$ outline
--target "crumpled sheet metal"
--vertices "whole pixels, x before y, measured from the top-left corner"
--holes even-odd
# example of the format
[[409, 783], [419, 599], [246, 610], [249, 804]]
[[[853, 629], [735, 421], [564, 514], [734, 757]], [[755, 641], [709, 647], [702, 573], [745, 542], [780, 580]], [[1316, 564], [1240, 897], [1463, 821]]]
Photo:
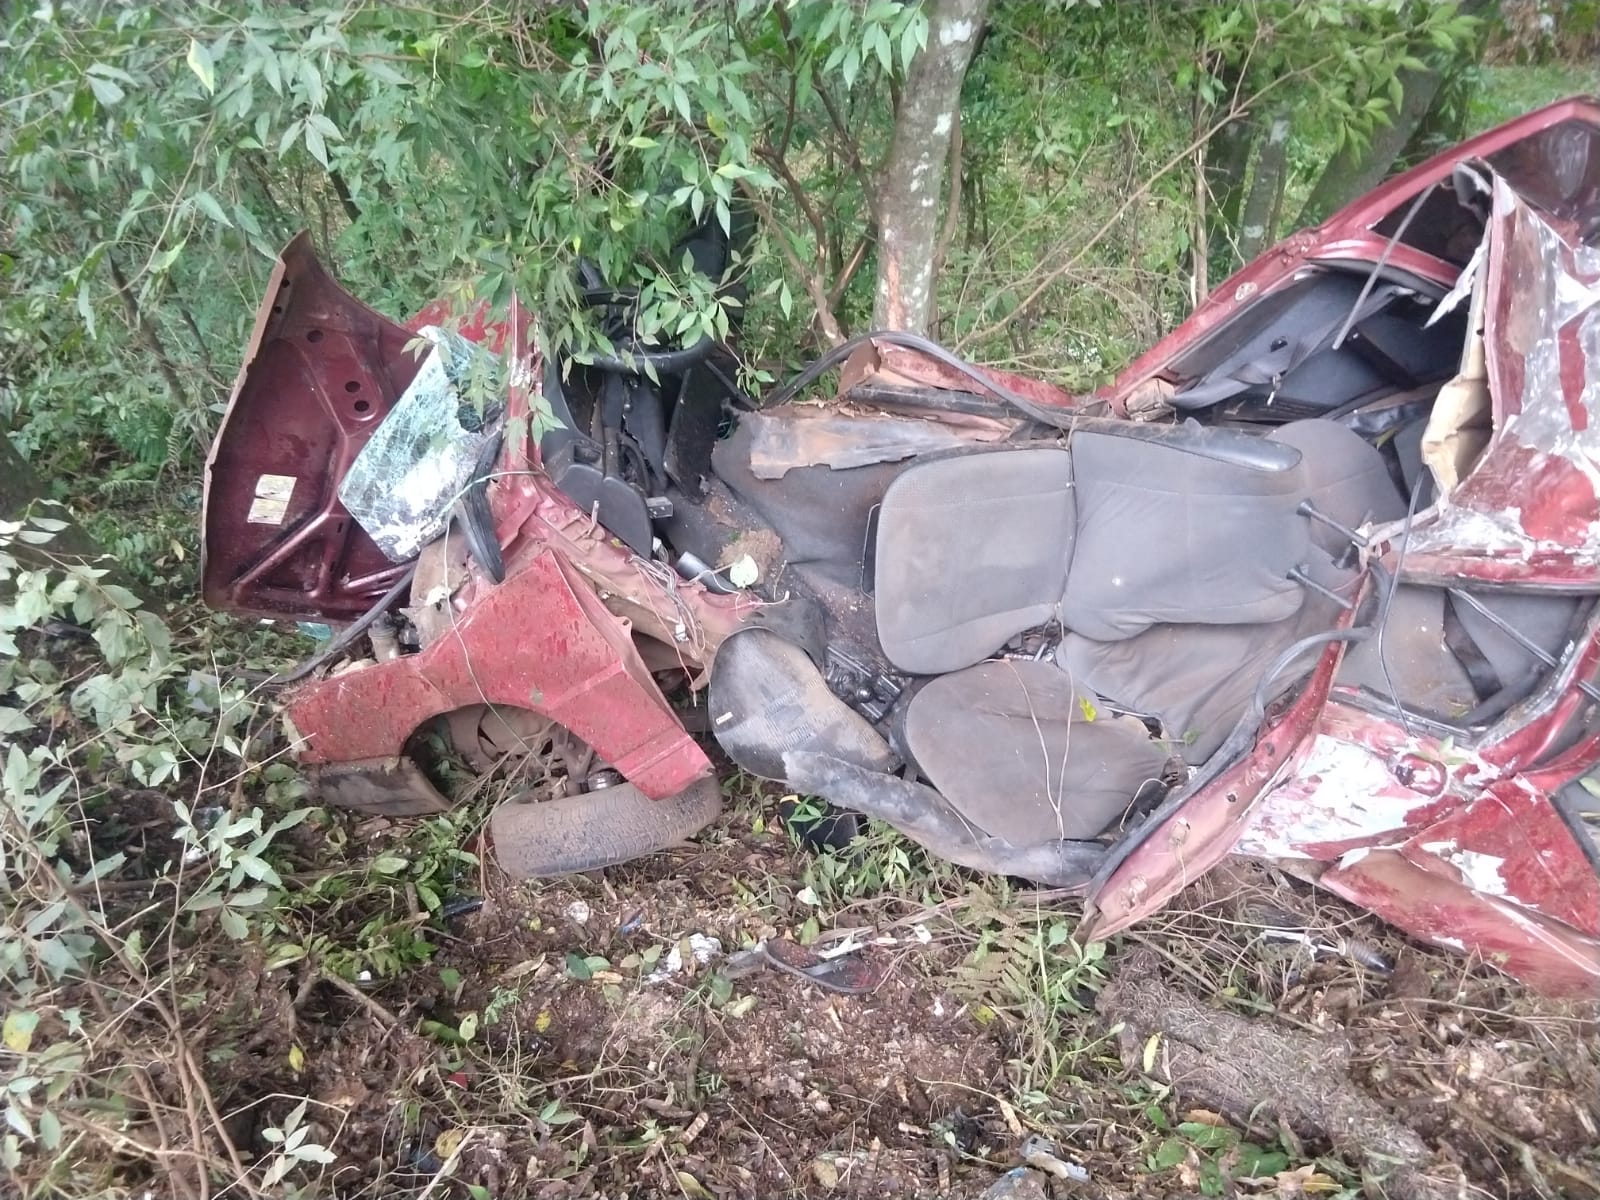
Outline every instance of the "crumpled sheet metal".
[[967, 449], [977, 444], [1000, 441], [1001, 430], [974, 430], [932, 420], [884, 415], [817, 415], [801, 420], [775, 420], [759, 412], [744, 417], [752, 426], [750, 465], [756, 479], [781, 479], [790, 469], [821, 465], [837, 470], [903, 460], [922, 454]]
[[423, 327], [418, 334], [433, 343], [413, 381], [357, 457], [339, 488], [340, 500], [391, 562], [409, 561], [445, 530], [451, 508], [470, 479], [475, 462], [494, 431], [494, 423], [462, 398], [463, 384], [488, 352], [454, 333], [438, 327]]
[[1419, 571], [1435, 557], [1488, 561], [1501, 569], [1486, 573], [1510, 580], [1600, 584], [1600, 249], [1570, 241], [1497, 177], [1491, 218], [1486, 334], [1495, 429], [1484, 455], [1457, 490], [1444, 499], [1437, 519], [1416, 530], [1410, 552]]

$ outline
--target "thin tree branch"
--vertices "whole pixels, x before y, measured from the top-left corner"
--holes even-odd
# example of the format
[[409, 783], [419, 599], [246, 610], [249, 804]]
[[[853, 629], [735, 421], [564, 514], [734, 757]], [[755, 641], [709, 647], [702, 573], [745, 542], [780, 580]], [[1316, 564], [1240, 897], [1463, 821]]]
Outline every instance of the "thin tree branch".
[[151, 354], [176, 403], [183, 407], [188, 404], [187, 392], [153, 325], [141, 309], [130, 288], [129, 282], [120, 267], [112, 249], [108, 246], [105, 252], [105, 259], [114, 283], [117, 296], [123, 307], [129, 326]]
[[844, 341], [844, 335], [834, 315], [821, 279], [802, 264], [785, 236], [785, 230], [760, 192], [744, 180], [739, 180], [740, 190], [772, 232], [773, 237], [791, 270], [802, 282], [816, 312], [817, 325], [823, 337], [831, 347]]

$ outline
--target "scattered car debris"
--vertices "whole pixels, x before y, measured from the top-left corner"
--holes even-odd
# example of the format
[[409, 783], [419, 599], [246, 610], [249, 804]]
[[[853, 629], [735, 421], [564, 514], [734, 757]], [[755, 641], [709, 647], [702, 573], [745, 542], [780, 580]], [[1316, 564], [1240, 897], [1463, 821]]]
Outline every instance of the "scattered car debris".
[[1061, 1157], [1057, 1146], [1052, 1140], [1036, 1133], [1024, 1140], [1018, 1151], [1019, 1156], [1027, 1166], [1046, 1173], [1058, 1179], [1069, 1182], [1084, 1183], [1089, 1181], [1089, 1173], [1084, 1167]]
[[1044, 1177], [1024, 1165], [1009, 1170], [983, 1192], [978, 1200], [1048, 1200]]
[[[693, 933], [673, 944], [661, 960], [659, 964], [645, 979], [646, 984], [656, 985], [683, 973], [687, 965], [698, 967], [707, 965], [722, 955], [722, 943], [717, 937], [697, 933]], [[689, 951], [685, 958], [685, 945]]]

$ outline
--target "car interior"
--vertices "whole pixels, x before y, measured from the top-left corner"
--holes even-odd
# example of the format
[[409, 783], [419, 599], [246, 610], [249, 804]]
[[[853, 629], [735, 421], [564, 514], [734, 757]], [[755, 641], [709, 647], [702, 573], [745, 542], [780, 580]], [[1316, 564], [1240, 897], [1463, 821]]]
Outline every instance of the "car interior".
[[[826, 612], [821, 639], [778, 627], [737, 635], [720, 651], [709, 706], [720, 743], [740, 765], [876, 816], [922, 821], [922, 840], [956, 861], [1020, 874], [1016, 850], [1049, 841], [1103, 839], [1129, 827], [1307, 675], [1356, 592], [1355, 530], [1423, 516], [1439, 495], [1440, 458], [1425, 459], [1425, 441], [1449, 447], [1458, 479], [1487, 440], [1487, 386], [1460, 386], [1483, 356], [1472, 304], [1463, 296], [1436, 317], [1444, 290], [1370, 268], [1317, 264], [1170, 364], [1170, 416], [1157, 422], [1079, 420], [1069, 435], [1023, 422], [1006, 438], [843, 467], [819, 460], [758, 476], [750, 464], [764, 425], [812, 419], [803, 405], [746, 415], [710, 454], [722, 529], [677, 524], [672, 535], [704, 561], [717, 563], [738, 528], [775, 530], [784, 552], [767, 594], [809, 598]], [[1567, 651], [1594, 598], [1425, 585], [1381, 576], [1352, 620], [1379, 632], [1348, 647], [1334, 687], [1347, 700], [1470, 736], [1535, 691]], [[880, 444], [883, 413], [864, 404], [834, 421], [856, 421], [862, 443]]]

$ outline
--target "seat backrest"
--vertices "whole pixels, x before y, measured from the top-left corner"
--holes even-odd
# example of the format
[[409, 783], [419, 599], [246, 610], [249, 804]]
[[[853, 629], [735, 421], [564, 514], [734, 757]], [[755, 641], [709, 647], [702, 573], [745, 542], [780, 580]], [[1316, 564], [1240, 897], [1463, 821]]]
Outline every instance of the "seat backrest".
[[1064, 588], [1076, 521], [1070, 451], [1053, 446], [995, 451], [927, 461], [905, 470], [887, 490], [878, 516], [874, 604], [880, 644], [893, 665], [915, 674], [940, 674], [981, 662], [1017, 633], [1055, 617]]
[[1308, 557], [1308, 522], [1294, 512], [1307, 487], [1299, 450], [1232, 430], [1095, 421], [1074, 432], [1069, 449], [1057, 446], [999, 450], [919, 463], [903, 472], [884, 494], [877, 530], [875, 615], [880, 644], [892, 664], [913, 674], [941, 674], [983, 661], [1019, 632], [1053, 620], [1099, 641], [1119, 640], [1161, 622], [1236, 624], [1278, 620], [1298, 610], [1304, 593], [1288, 573]]
[[[1285, 424], [1268, 435], [1268, 440], [1299, 449], [1306, 471], [1306, 496], [1321, 513], [1350, 529], [1367, 522], [1382, 524], [1404, 517], [1408, 506], [1389, 473], [1381, 452], [1347, 427], [1326, 419], [1308, 419]], [[1329, 554], [1338, 557], [1348, 548], [1348, 539], [1326, 523], [1314, 522], [1310, 530], [1313, 540]]]
[[1072, 451], [1077, 500], [1077, 532], [1060, 616], [1066, 627], [1093, 639], [1111, 641], [1132, 636], [1158, 623], [1235, 624], [1275, 621], [1294, 614], [1303, 600], [1303, 589], [1288, 573], [1308, 559], [1308, 521], [1294, 511], [1306, 492], [1306, 475], [1298, 449], [1241, 432], [1193, 427], [1168, 428], [1163, 437], [1128, 436], [1104, 427], [1074, 434]]

